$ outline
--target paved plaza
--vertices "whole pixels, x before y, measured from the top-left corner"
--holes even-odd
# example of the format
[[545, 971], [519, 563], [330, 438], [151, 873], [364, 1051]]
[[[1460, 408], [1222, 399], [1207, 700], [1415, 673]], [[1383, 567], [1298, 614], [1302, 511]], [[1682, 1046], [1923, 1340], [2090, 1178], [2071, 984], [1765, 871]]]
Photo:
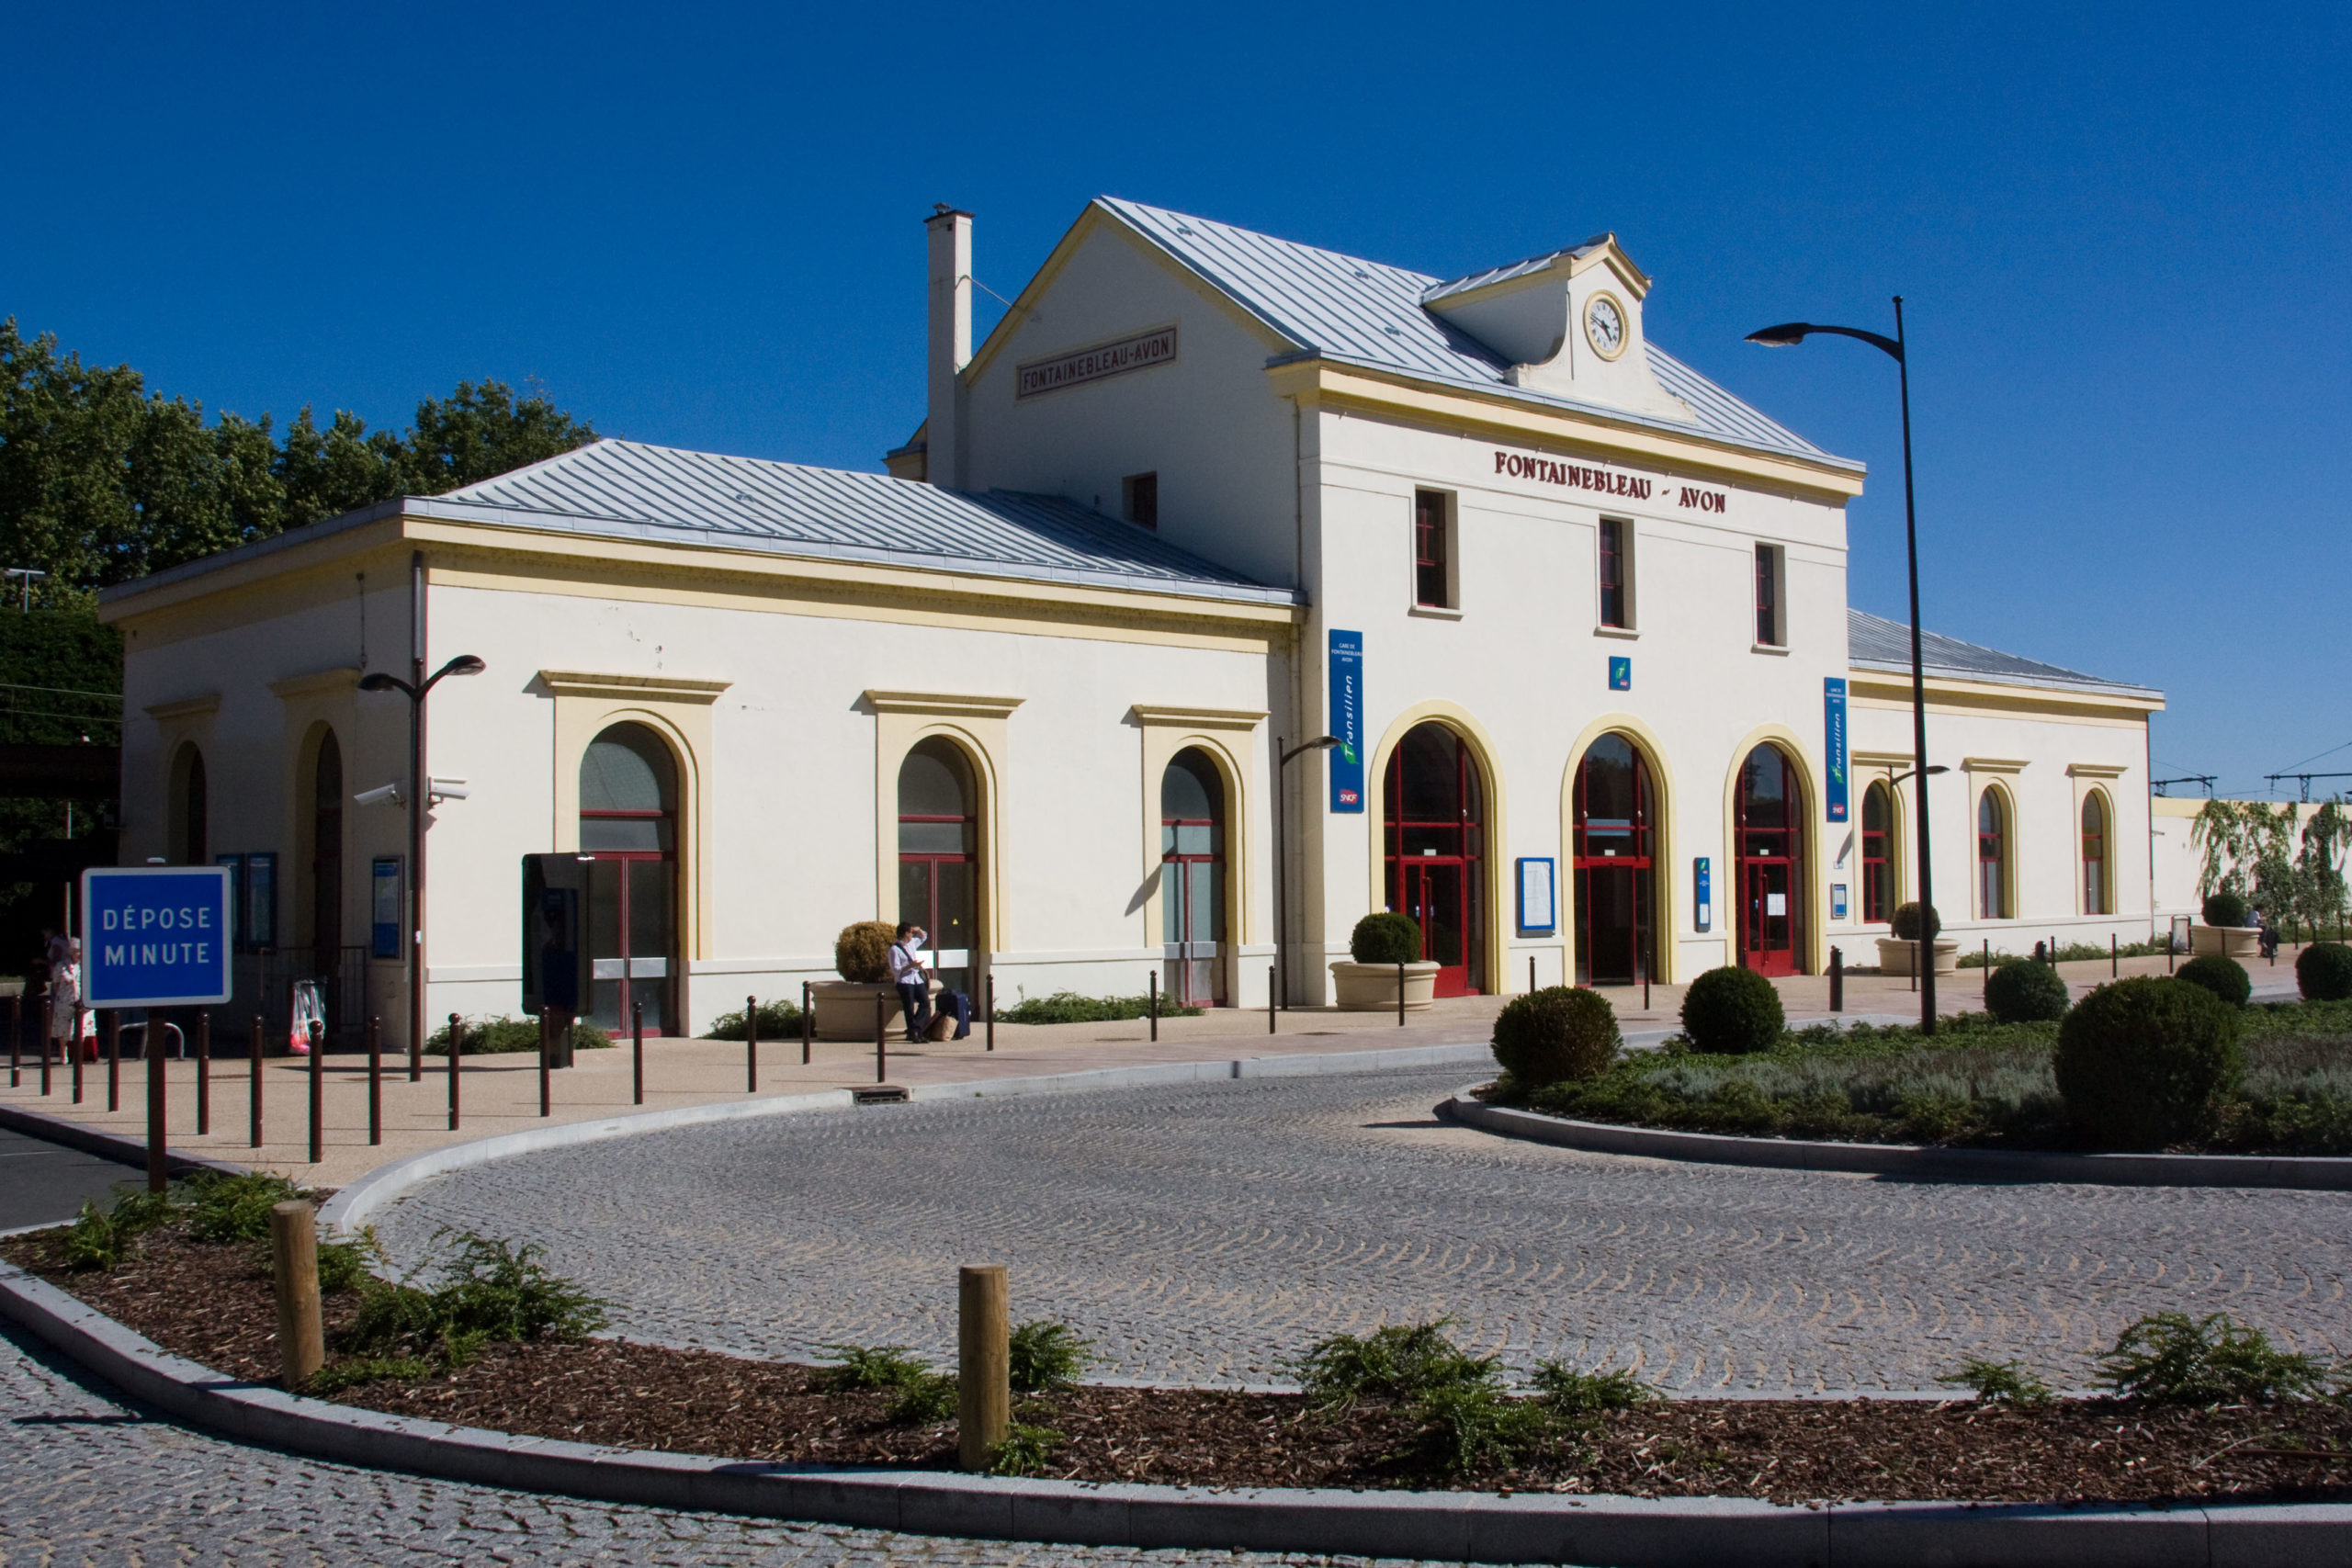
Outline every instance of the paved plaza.
[[2352, 1353], [2343, 1285], [2352, 1257], [2352, 1194], [2050, 1185], [1964, 1185], [1640, 1160], [1528, 1144], [1435, 1121], [1430, 1108], [1466, 1076], [1453, 1068], [876, 1107], [683, 1129], [501, 1160], [431, 1180], [377, 1217], [397, 1260], [422, 1259], [443, 1226], [543, 1242], [552, 1265], [616, 1302], [616, 1327], [635, 1337], [771, 1357], [812, 1357], [825, 1342], [903, 1343], [946, 1362], [955, 1340], [955, 1266], [984, 1260], [1010, 1265], [1015, 1317], [1061, 1317], [1095, 1340], [1114, 1377], [1250, 1384], [1279, 1380], [1283, 1359], [1325, 1334], [1451, 1314], [1464, 1340], [1521, 1367], [1540, 1356], [1623, 1365], [1680, 1393], [1922, 1391], [1965, 1355], [2024, 1358], [2064, 1387], [2085, 1380], [2085, 1357], [2142, 1313], [2226, 1311], [2305, 1350]]

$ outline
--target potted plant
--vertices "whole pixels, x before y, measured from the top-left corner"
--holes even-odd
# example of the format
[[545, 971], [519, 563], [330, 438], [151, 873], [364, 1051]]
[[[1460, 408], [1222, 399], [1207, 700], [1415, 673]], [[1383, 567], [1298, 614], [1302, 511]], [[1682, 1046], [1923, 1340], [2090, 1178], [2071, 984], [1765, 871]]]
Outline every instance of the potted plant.
[[2259, 951], [2260, 927], [2247, 924], [2252, 913], [2246, 897], [2226, 888], [2208, 896], [2201, 904], [2202, 924], [2190, 927], [2190, 950], [2193, 954], [2215, 954], [2233, 958], [2256, 957]]
[[889, 981], [888, 953], [897, 935], [893, 925], [883, 921], [865, 921], [845, 926], [837, 938], [835, 954], [840, 981], [818, 981], [811, 986], [815, 1037], [827, 1040], [873, 1040], [876, 1027], [876, 998], [883, 1000], [883, 1029], [895, 1034], [904, 1033], [903, 1010], [895, 987]]
[[1902, 904], [1894, 913], [1891, 924], [1893, 935], [1877, 939], [1881, 974], [1890, 976], [1912, 976], [1915, 957], [1922, 942], [1930, 949], [1934, 974], [1956, 973], [1958, 943], [1955, 940], [1939, 940], [1941, 920], [1934, 909], [1914, 901]]
[[1420, 959], [1422, 945], [1420, 930], [1411, 918], [1385, 910], [1366, 915], [1354, 926], [1350, 945], [1352, 960], [1332, 963], [1337, 1007], [1342, 1010], [1396, 1010], [1400, 983], [1407, 1010], [1428, 1010], [1432, 1004], [1439, 963]]

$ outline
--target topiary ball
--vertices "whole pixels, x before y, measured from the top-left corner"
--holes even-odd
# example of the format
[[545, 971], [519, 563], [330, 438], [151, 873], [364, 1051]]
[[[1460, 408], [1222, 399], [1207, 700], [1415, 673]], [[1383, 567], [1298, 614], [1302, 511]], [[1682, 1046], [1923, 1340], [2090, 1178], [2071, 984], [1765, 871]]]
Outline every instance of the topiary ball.
[[2251, 913], [2247, 900], [2239, 893], [2224, 890], [2211, 895], [2203, 900], [2201, 909], [2203, 923], [2210, 927], [2245, 928]]
[[2251, 996], [2251, 981], [2245, 968], [2235, 961], [2219, 953], [2197, 956], [2178, 968], [2176, 978], [2204, 988], [2233, 1008], [2244, 1007]]
[[2049, 964], [2028, 961], [2000, 964], [1985, 978], [1984, 994], [1986, 1010], [2001, 1023], [2056, 1021], [2064, 1018], [2072, 999], [2066, 983]]
[[1694, 1050], [1713, 1054], [1742, 1054], [1769, 1049], [1777, 1042], [1785, 1026], [1785, 1015], [1778, 992], [1761, 974], [1735, 964], [1709, 970], [1693, 980], [1685, 995], [1680, 1014], [1684, 1033]]
[[2222, 1099], [2234, 1091], [2243, 1075], [2236, 1011], [2208, 990], [2173, 977], [2142, 976], [2104, 984], [2076, 1005], [2063, 1022], [2053, 1065], [2057, 1085], [2082, 1136], [2096, 1147], [2122, 1150], [2155, 1149], [2194, 1136], [2211, 1127]]
[[837, 971], [846, 981], [863, 984], [876, 984], [888, 980], [888, 950], [897, 939], [894, 926], [885, 921], [857, 922], [843, 928], [837, 938], [835, 951]]
[[1498, 1063], [1516, 1079], [1529, 1087], [1597, 1077], [1613, 1063], [1622, 1045], [1622, 1033], [1612, 1008], [1599, 993], [1589, 988], [1554, 987], [1521, 995], [1506, 1005], [1494, 1023], [1493, 1048]]
[[1356, 963], [1393, 965], [1422, 960], [1422, 939], [1419, 928], [1409, 917], [1391, 910], [1368, 914], [1357, 922], [1351, 935], [1350, 952]]
[[2340, 942], [2322, 942], [2307, 946], [2297, 959], [2295, 966], [2299, 990], [2307, 1000], [2338, 1000], [2352, 998], [2352, 947]]
[[[1915, 901], [1900, 905], [1892, 916], [1891, 926], [1894, 938], [1903, 942], [1933, 941], [1939, 934], [1941, 928], [1939, 917], [1932, 907], [1925, 907]], [[1926, 930], [1920, 930], [1924, 908]]]

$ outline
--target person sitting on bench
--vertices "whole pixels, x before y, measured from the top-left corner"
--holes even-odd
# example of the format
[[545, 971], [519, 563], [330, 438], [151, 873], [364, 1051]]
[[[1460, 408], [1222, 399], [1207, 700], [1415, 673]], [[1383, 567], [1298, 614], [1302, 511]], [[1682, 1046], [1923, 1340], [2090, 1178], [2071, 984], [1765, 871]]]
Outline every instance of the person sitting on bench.
[[944, 1026], [951, 1015], [956, 1024], [953, 1039], [969, 1038], [969, 1000], [963, 993], [944, 989], [938, 999], [938, 1014], [934, 1015], [929, 990], [931, 973], [922, 963], [927, 934], [920, 925], [903, 922], [896, 928], [896, 940], [888, 954], [891, 978], [900, 997], [907, 1027], [907, 1041], [913, 1043], [944, 1037]]

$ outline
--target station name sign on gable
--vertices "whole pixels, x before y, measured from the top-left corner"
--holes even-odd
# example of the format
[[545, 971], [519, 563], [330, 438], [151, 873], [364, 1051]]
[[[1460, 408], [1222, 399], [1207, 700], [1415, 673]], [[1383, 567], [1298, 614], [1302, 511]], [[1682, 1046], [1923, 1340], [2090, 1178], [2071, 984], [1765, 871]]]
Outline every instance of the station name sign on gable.
[[1024, 363], [1017, 367], [1016, 400], [1023, 399], [1174, 360], [1177, 351], [1177, 327], [1171, 324], [1153, 331], [1050, 358]]

